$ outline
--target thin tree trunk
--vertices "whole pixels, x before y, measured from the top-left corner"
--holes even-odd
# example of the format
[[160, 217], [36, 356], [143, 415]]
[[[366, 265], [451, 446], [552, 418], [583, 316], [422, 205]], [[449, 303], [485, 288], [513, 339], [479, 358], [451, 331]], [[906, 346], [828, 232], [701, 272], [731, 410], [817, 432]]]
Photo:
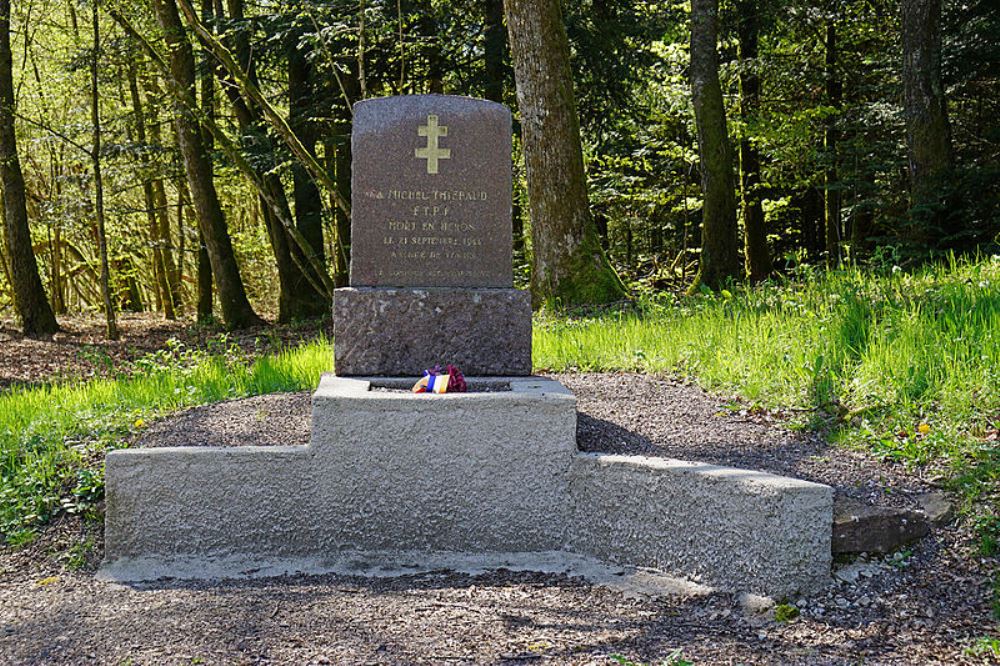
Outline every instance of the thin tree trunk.
[[485, 41], [484, 50], [485, 85], [484, 90], [486, 99], [503, 104], [504, 64], [504, 54], [506, 50], [506, 37], [503, 26], [503, 0], [482, 0], [485, 23], [484, 34]]
[[942, 200], [953, 165], [953, 156], [945, 92], [941, 77], [941, 0], [902, 0], [902, 28], [904, 111], [908, 152], [911, 204], [920, 227], [916, 232], [917, 240], [926, 240], [956, 233], [957, 228], [946, 228], [947, 220]]
[[625, 296], [624, 286], [610, 265], [601, 247], [596, 227], [590, 213], [578, 118], [570, 69], [568, 40], [558, 0], [505, 0], [505, 12], [514, 64], [516, 87], [521, 119], [532, 228], [533, 249], [532, 294], [536, 305], [548, 304], [567, 306], [614, 301]]
[[52, 242], [52, 283], [50, 288], [52, 293], [53, 301], [53, 307], [56, 313], [61, 314], [65, 314], [66, 310], [66, 306], [62, 275], [62, 226], [60, 221], [56, 221], [53, 225]]
[[739, 16], [740, 110], [744, 133], [739, 146], [741, 203], [744, 225], [744, 251], [746, 271], [751, 282], [760, 282], [772, 274], [773, 268], [767, 243], [765, 221], [760, 194], [760, 154], [750, 139], [750, 132], [755, 124], [760, 105], [760, 79], [756, 60], [758, 55], [759, 23], [757, 0], [740, 0], [737, 4]]
[[100, 286], [106, 321], [106, 335], [109, 340], [117, 340], [119, 335], [116, 316], [110, 290], [110, 271], [106, 232], [102, 165], [101, 160], [101, 125], [99, 103], [98, 70], [100, 46], [99, 5], [98, 0], [92, 0], [92, 23], [93, 51], [90, 65], [91, 93], [92, 144], [91, 155], [94, 178], [95, 207], [100, 265]]
[[735, 197], [733, 182], [733, 165], [725, 112], [718, 71], [717, 34], [718, 10], [717, 0], [691, 0], [691, 62], [690, 69], [693, 103], [698, 131], [703, 195], [702, 232], [702, 248], [699, 270], [690, 289], [702, 284], [714, 289], [721, 287], [727, 280], [738, 278], [740, 271]]
[[872, 192], [876, 191], [875, 172], [866, 164], [862, 169], [861, 181], [863, 185], [861, 193], [862, 201], [856, 202], [853, 208], [851, 234], [851, 257], [857, 259], [866, 255], [869, 249], [869, 238], [873, 232], [875, 220], [875, 207], [871, 200]]
[[180, 21], [175, 0], [154, 0], [158, 20], [165, 33], [170, 50], [170, 69], [178, 90], [188, 98], [176, 105], [178, 136], [193, 204], [209, 257], [225, 325], [232, 329], [262, 324], [253, 310], [247, 298], [215, 187], [211, 164], [208, 160], [198, 121], [192, 110], [197, 108], [194, 100], [195, 72], [193, 53]]
[[[161, 239], [160, 249], [162, 265], [166, 274], [168, 289], [175, 314], [179, 314], [183, 309], [184, 305], [182, 281], [183, 265], [184, 238], [179, 228], [178, 235], [178, 252], [175, 258], [172, 240], [170, 217], [164, 181], [160, 176], [151, 180], [155, 215], [158, 226], [157, 237]], [[149, 140], [153, 146], [162, 147], [162, 139], [157, 110], [155, 105], [152, 109], [152, 117], [147, 119], [149, 130]], [[150, 77], [147, 84], [147, 96], [152, 93], [154, 99], [159, 99], [162, 93], [155, 79]], [[140, 101], [143, 96], [140, 91]]]
[[[310, 82], [312, 75], [312, 67], [293, 39], [288, 50], [289, 108], [289, 124], [307, 150], [314, 154], [318, 135], [315, 124], [310, 118], [314, 96]], [[296, 163], [292, 166], [293, 178], [293, 191], [296, 226], [306, 241], [314, 263], [326, 271], [326, 261], [323, 237], [322, 202], [320, 192], [308, 171], [303, 165]], [[314, 288], [302, 273], [297, 270], [292, 288], [293, 300], [289, 304], [288, 318], [306, 318], [326, 315], [330, 309], [330, 300]]]
[[[827, 161], [827, 165], [824, 174], [824, 208], [825, 244], [828, 266], [838, 266], [842, 259], [840, 250], [842, 237], [841, 220], [841, 193], [838, 172], [838, 144], [839, 136], [836, 113], [825, 118], [824, 151]], [[838, 53], [836, 29], [836, 18], [832, 18], [827, 21], [825, 42], [826, 88], [827, 104], [839, 112], [842, 96], [842, 84], [838, 70]]]
[[6, 241], [10, 279], [14, 298], [15, 309], [25, 335], [37, 336], [55, 333], [59, 328], [43, 287], [33, 249], [27, 215], [25, 185], [18, 155], [14, 122], [15, 103], [13, 84], [13, 65], [10, 44], [10, 0], [0, 0], [0, 178], [2, 178]]
[[[169, 238], [164, 238], [156, 208], [156, 199], [152, 181], [143, 173], [143, 196], [152, 247], [155, 290], [157, 307], [162, 310], [167, 321], [176, 319], [173, 294], [169, 282], [169, 269], [164, 258], [164, 252], [169, 244]], [[128, 68], [129, 88], [134, 115], [136, 139], [140, 145], [145, 146], [147, 142], [144, 107], [138, 85], [134, 63]]]
[[[336, 231], [335, 282], [337, 287], [345, 287], [349, 285], [349, 273], [351, 238], [351, 222], [350, 217], [338, 207], [335, 211]], [[342, 196], [349, 200], [351, 195], [352, 160], [349, 131], [336, 144], [334, 155], [334, 168], [336, 182]]]

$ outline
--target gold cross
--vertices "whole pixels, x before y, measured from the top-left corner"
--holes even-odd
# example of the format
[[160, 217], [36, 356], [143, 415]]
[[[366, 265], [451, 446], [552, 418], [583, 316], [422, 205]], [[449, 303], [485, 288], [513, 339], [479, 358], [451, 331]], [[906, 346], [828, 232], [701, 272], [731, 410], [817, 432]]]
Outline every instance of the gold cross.
[[430, 113], [427, 117], [427, 124], [418, 127], [418, 136], [427, 136], [427, 147], [415, 149], [415, 157], [427, 160], [426, 167], [428, 174], [438, 174], [438, 161], [442, 159], [450, 159], [450, 148], [439, 148], [438, 142], [439, 138], [447, 136], [448, 132], [448, 126], [438, 125], [438, 116]]

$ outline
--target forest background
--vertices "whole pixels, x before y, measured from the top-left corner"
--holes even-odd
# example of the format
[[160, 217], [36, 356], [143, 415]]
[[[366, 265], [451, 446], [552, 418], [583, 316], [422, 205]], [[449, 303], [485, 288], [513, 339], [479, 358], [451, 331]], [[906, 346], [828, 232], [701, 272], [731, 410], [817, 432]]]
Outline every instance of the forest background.
[[[113, 310], [150, 310], [208, 318], [228, 304], [212, 298], [212, 250], [228, 282], [240, 281], [255, 311], [282, 321], [327, 314], [332, 286], [346, 284], [350, 239], [350, 104], [369, 96], [437, 92], [487, 97], [519, 109], [501, 0], [312, 2], [177, 1], [81, 3], [71, 0], [29, 0], [13, 6], [10, 25], [14, 119], [33, 254], [55, 314], [102, 311], [102, 245], [106, 244], [108, 303]], [[1000, 44], [1000, 17], [987, 2], [794, 2], [740, 1], [707, 7], [720, 87], [730, 183], [703, 195], [699, 138], [690, 78], [699, 73], [697, 19], [708, 5], [612, 0], [563, 2], [586, 170], [590, 217], [606, 256], [633, 295], [683, 291], [694, 282], [703, 248], [702, 217], [722, 229], [721, 267], [708, 286], [749, 273], [752, 280], [848, 262], [888, 270], [956, 252], [995, 253], [1000, 229]], [[532, 230], [521, 140], [515, 142], [515, 243], [519, 282], [529, 284], [534, 247], [547, 230]], [[206, 161], [197, 178], [212, 181], [194, 192], [186, 175], [183, 134], [172, 120], [190, 114], [202, 133], [197, 147]], [[13, 313], [11, 238], [7, 238], [0, 276], [0, 312]], [[181, 42], [195, 44], [190, 73], [173, 56]], [[199, 217], [210, 216], [221, 242], [199, 232]], [[188, 108], [176, 101], [187, 75], [194, 78]], [[581, 298], [549, 290], [567, 301], [610, 300], [606, 293]], [[708, 100], [703, 125], [709, 141], [715, 111]], [[194, 28], [208, 30], [215, 44], [196, 38]], [[310, 155], [308, 159], [288, 141], [288, 131]], [[198, 202], [215, 191], [218, 207]], [[252, 320], [246, 312], [227, 324]]]

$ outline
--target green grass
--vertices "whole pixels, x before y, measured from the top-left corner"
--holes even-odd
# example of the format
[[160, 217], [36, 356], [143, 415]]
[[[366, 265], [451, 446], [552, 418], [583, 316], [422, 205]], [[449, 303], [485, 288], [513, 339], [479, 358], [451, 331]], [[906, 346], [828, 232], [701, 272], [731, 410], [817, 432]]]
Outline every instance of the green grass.
[[[938, 466], [968, 501], [995, 501], [1000, 475], [1000, 446], [996, 440], [1000, 421], [1000, 257], [976, 261], [955, 261], [911, 274], [897, 270], [880, 276], [856, 269], [808, 274], [794, 281], [681, 299], [664, 295], [661, 300], [645, 299], [632, 309], [589, 316], [543, 319], [535, 329], [534, 358], [538, 367], [559, 371], [631, 370], [685, 375], [709, 389], [736, 391], [749, 401], [768, 407], [794, 407], [812, 415], [806, 425], [826, 430], [834, 441], [869, 449], [880, 456], [909, 464]], [[986, 511], [985, 533], [1000, 533], [1000, 523]]]
[[103, 496], [103, 456], [106, 451], [125, 445], [131, 435], [151, 419], [190, 406], [255, 394], [316, 388], [320, 374], [331, 368], [333, 348], [328, 340], [322, 339], [252, 361], [235, 346], [226, 346], [224, 339], [206, 351], [188, 350], [178, 343], [133, 364], [128, 375], [82, 382], [61, 381], [48, 386], [14, 389], [0, 394], [0, 531], [13, 545], [31, 540], [31, 530], [62, 510], [70, 513], [90, 511]]
[[[945, 477], [975, 511], [983, 555], [994, 555], [1000, 548], [1000, 520], [995, 509], [1000, 474], [1000, 257], [976, 261], [955, 261], [911, 274], [900, 271], [877, 275], [859, 270], [806, 273], [791, 281], [686, 298], [663, 294], [624, 309], [586, 316], [539, 316], [535, 326], [534, 361], [539, 370], [631, 370], [684, 375], [711, 389], [735, 391], [756, 405], [802, 409], [802, 426], [823, 429], [834, 441], [914, 466], [930, 466]], [[103, 497], [103, 452], [120, 445], [152, 418], [186, 407], [251, 394], [314, 388], [331, 361], [331, 342], [321, 340], [252, 361], [223, 342], [206, 351], [191, 351], [175, 346], [133, 364], [127, 376], [74, 383], [63, 380], [44, 387], [14, 389], [0, 394], [0, 530], [12, 544], [30, 539], [32, 529], [60, 511], [88, 511]]]

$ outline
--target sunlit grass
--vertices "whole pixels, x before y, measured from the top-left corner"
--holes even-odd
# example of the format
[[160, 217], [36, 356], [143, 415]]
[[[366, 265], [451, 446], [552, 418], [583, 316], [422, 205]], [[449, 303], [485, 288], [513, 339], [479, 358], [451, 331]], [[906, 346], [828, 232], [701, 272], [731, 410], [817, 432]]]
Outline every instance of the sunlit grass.
[[878, 455], [916, 465], [933, 464], [944, 471], [969, 500], [995, 498], [1000, 479], [997, 431], [1000, 426], [1000, 260], [995, 258], [974, 262], [953, 262], [912, 273], [896, 272], [881, 276], [858, 270], [816, 273], [795, 281], [685, 299], [647, 300], [626, 311], [584, 317], [543, 319], [535, 329], [534, 354], [536, 366], [553, 370], [632, 370], [686, 375], [709, 389], [731, 390], [762, 406], [802, 408], [814, 415], [811, 425], [828, 429], [833, 440], [867, 448]]
[[77, 383], [63, 382], [41, 387], [16, 388], [0, 394], [0, 532], [10, 536], [44, 522], [59, 510], [85, 510], [90, 502], [100, 499], [103, 487], [99, 464], [107, 450], [122, 446], [130, 436], [153, 418], [191, 406], [262, 393], [315, 389], [321, 374], [332, 366], [332, 345], [327, 339], [321, 339], [251, 361], [235, 346], [218, 345], [206, 352], [186, 350], [178, 344], [137, 362], [129, 375]]

